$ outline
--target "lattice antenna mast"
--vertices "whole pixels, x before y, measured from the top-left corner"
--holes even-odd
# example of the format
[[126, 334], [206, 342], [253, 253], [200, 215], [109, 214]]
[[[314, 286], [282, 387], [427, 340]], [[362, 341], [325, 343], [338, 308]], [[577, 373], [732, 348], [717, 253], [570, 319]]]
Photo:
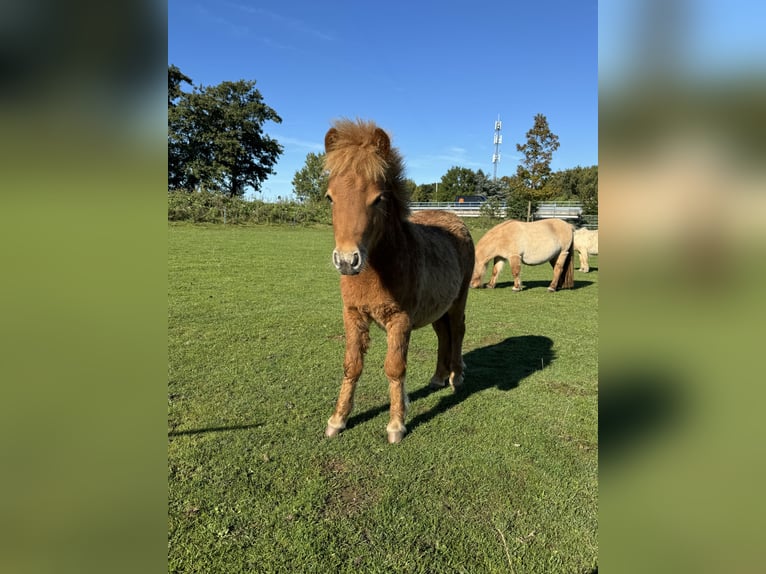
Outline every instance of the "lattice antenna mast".
[[495, 122], [494, 135], [494, 152], [492, 157], [493, 169], [493, 181], [496, 181], [497, 177], [497, 165], [500, 160], [500, 146], [502, 142], [502, 134], [501, 136], [502, 123], [498, 114], [498, 118]]

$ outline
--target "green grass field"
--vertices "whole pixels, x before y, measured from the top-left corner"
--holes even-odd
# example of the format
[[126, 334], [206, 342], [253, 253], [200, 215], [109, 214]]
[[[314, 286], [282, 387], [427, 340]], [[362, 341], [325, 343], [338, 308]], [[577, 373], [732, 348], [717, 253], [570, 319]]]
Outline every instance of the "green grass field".
[[[597, 569], [597, 460], [598, 258], [592, 258], [588, 275], [575, 270], [576, 289], [548, 294], [551, 266], [523, 267], [524, 292], [513, 293], [507, 266], [495, 290], [474, 290], [469, 294], [465, 345], [466, 381], [459, 393], [426, 389], [436, 361], [436, 338], [430, 326], [412, 334], [406, 382], [411, 402], [405, 439], [399, 445], [387, 445], [388, 390], [383, 368], [385, 334], [375, 327], [348, 429], [331, 441], [322, 436], [340, 387], [344, 344], [338, 272], [331, 265], [332, 229], [282, 226], [199, 226], [169, 225], [168, 512], [168, 571], [190, 573], [287, 572], [440, 573], [444, 572], [589, 573]], [[474, 242], [487, 230], [473, 227]]]

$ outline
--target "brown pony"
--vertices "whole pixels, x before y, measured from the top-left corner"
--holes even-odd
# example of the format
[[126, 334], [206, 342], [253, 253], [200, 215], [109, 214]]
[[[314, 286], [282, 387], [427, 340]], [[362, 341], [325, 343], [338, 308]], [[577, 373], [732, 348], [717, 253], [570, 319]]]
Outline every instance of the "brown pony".
[[408, 346], [412, 330], [432, 324], [438, 339], [438, 360], [429, 386], [436, 388], [449, 384], [454, 391], [463, 381], [462, 343], [465, 330], [464, 313], [474, 259], [474, 245], [469, 231], [456, 215], [439, 211], [421, 211], [409, 219], [409, 193], [405, 184], [401, 157], [384, 131], [371, 122], [342, 119], [334, 123], [325, 136], [325, 165], [330, 174], [327, 196], [331, 202], [335, 244], [331, 260], [341, 274], [340, 283], [346, 341], [343, 378], [336, 406], [326, 428], [325, 435], [331, 438], [343, 430], [353, 406], [353, 396], [369, 343], [369, 326], [373, 321], [386, 331], [387, 349], [384, 370], [389, 381], [390, 403], [390, 421], [387, 426], [388, 442], [400, 442], [407, 431], [404, 422], [408, 402], [405, 387]]
[[523, 288], [520, 279], [521, 263], [536, 265], [549, 261], [553, 268], [553, 279], [547, 290], [553, 292], [560, 288], [567, 289], [574, 287], [573, 240], [573, 227], [561, 219], [545, 219], [533, 222], [506, 221], [490, 229], [479, 241], [476, 246], [475, 265], [470, 285], [475, 288], [480, 286], [490, 258], [494, 260], [492, 275], [487, 287], [493, 288], [505, 261], [509, 261], [514, 281], [513, 291], [519, 291]]

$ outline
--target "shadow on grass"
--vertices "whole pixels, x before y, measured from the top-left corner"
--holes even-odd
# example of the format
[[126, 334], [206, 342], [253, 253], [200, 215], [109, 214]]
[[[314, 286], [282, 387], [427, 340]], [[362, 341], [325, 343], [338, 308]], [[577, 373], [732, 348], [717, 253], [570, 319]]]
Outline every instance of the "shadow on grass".
[[[409, 434], [418, 426], [427, 422], [458, 404], [471, 395], [494, 387], [502, 391], [508, 391], [517, 387], [522, 380], [537, 371], [544, 369], [556, 358], [552, 348], [554, 343], [549, 337], [530, 335], [510, 337], [498, 343], [475, 349], [464, 354], [464, 361], [466, 365], [464, 384], [454, 394], [449, 388], [434, 390], [427, 385], [409, 394], [410, 402], [414, 402], [436, 392], [445, 393], [434, 408], [406, 421]], [[389, 410], [389, 405], [385, 404], [350, 417], [347, 423], [347, 429], [365, 422]]]
[[171, 437], [202, 434], [212, 432], [239, 430], [246, 430], [263, 426], [263, 423], [256, 423], [252, 424], [223, 426], [205, 428], [181, 430], [177, 431], [169, 431], [167, 436]]
[[[550, 285], [550, 281], [532, 280], [527, 281], [522, 279], [522, 291], [538, 288], [546, 288]], [[593, 281], [579, 280], [575, 279], [574, 285], [570, 290], [575, 290], [586, 287], [593, 284]], [[497, 282], [494, 289], [501, 289], [512, 288], [514, 284], [513, 281]]]

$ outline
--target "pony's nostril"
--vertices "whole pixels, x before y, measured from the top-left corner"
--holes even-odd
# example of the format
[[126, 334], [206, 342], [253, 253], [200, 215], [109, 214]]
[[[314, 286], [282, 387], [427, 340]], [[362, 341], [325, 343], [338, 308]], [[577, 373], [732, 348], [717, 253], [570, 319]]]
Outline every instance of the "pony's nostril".
[[358, 251], [355, 251], [353, 254], [352, 262], [351, 264], [353, 268], [358, 268], [361, 262], [360, 255]]
[[332, 257], [332, 259], [333, 263], [336, 268], [340, 268], [340, 259], [337, 250], [333, 250]]

